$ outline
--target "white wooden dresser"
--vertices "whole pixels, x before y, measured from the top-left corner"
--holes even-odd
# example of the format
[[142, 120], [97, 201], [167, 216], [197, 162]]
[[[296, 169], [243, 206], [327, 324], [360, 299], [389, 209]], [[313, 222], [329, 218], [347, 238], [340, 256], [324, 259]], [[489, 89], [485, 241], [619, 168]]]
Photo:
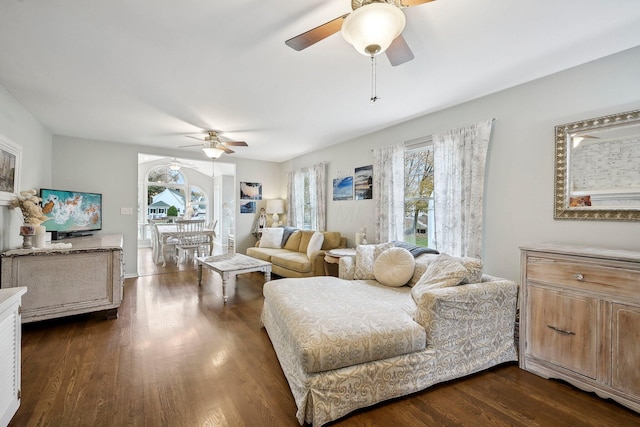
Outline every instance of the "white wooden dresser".
[[68, 239], [61, 242], [71, 243], [71, 248], [15, 249], [2, 253], [1, 288], [25, 286], [29, 289], [22, 302], [22, 323], [78, 314], [106, 310], [107, 317], [116, 317], [118, 308], [122, 302], [124, 274], [123, 265], [123, 236], [119, 234], [105, 234], [93, 236]]
[[562, 379], [584, 390], [596, 392], [599, 396], [612, 399], [636, 411], [640, 411], [640, 252], [556, 245], [547, 245], [521, 247], [520, 353], [520, 367], [544, 377]]

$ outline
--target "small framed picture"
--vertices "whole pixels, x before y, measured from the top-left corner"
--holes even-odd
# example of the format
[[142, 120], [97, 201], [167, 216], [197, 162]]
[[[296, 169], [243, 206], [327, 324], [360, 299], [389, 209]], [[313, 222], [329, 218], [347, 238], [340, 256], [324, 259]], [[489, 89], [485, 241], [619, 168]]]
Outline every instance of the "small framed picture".
[[12, 199], [16, 196], [19, 191], [22, 153], [22, 148], [5, 137], [0, 134], [0, 205], [8, 205]]
[[337, 178], [333, 180], [333, 201], [346, 200], [353, 200], [353, 177], [348, 175], [347, 177]]
[[242, 201], [240, 204], [240, 213], [243, 214], [252, 214], [256, 212], [256, 202], [254, 201]]

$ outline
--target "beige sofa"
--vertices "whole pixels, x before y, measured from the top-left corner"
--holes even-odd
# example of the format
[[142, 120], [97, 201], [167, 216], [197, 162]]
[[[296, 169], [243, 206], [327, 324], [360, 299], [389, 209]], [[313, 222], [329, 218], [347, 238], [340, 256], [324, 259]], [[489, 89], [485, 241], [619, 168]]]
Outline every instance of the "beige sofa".
[[[357, 256], [340, 258], [340, 277], [320, 277], [272, 280], [264, 285], [264, 303], [261, 320], [270, 338], [297, 405], [297, 418], [301, 426], [304, 422], [319, 426], [342, 417], [354, 410], [419, 391], [435, 384], [461, 377], [505, 362], [517, 360], [514, 335], [518, 287], [515, 282], [482, 274], [479, 260], [449, 257], [445, 255], [420, 255], [412, 265], [394, 261], [377, 269], [379, 262]], [[406, 284], [389, 286], [376, 280], [376, 271], [378, 276], [410, 278]]]
[[323, 236], [322, 249], [308, 253], [308, 246], [314, 233], [314, 230], [295, 230], [288, 237], [282, 247], [260, 247], [260, 241], [253, 247], [248, 248], [246, 252], [248, 256], [270, 262], [272, 263], [272, 273], [281, 277], [294, 278], [317, 276], [325, 276], [324, 261], [324, 255], [327, 250], [346, 247], [346, 238], [342, 237], [339, 232], [322, 232]]

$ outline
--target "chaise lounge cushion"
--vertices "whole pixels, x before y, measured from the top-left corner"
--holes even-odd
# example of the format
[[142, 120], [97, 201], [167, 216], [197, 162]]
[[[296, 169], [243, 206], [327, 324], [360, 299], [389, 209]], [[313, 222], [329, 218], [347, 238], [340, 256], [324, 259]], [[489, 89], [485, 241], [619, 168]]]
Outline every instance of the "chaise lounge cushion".
[[[327, 276], [306, 279], [302, 281], [295, 279], [281, 279], [266, 283], [263, 292], [270, 305], [274, 321], [296, 355], [300, 357], [300, 365], [306, 374], [325, 371], [367, 362], [374, 361], [422, 350], [426, 347], [426, 331], [412, 319], [416, 308], [408, 287], [397, 288], [384, 286], [373, 281], [349, 281]], [[317, 322], [320, 313], [323, 322]], [[333, 295], [341, 295], [338, 300]]]

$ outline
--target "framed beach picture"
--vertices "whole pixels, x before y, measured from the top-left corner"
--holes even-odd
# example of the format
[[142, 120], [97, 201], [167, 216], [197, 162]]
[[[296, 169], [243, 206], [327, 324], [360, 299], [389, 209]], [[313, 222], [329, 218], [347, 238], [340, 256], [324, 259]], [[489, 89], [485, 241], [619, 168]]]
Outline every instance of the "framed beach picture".
[[363, 200], [372, 199], [373, 177], [373, 166], [371, 165], [355, 168], [354, 191], [356, 200]]
[[348, 177], [336, 178], [333, 181], [333, 201], [346, 200], [353, 200], [353, 176], [346, 176]]
[[0, 205], [8, 205], [12, 199], [16, 196], [19, 191], [22, 153], [22, 148], [5, 137], [0, 134]]

